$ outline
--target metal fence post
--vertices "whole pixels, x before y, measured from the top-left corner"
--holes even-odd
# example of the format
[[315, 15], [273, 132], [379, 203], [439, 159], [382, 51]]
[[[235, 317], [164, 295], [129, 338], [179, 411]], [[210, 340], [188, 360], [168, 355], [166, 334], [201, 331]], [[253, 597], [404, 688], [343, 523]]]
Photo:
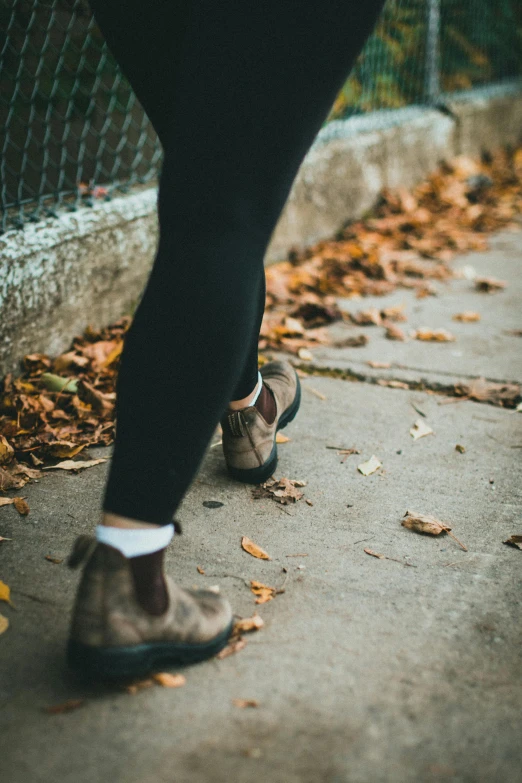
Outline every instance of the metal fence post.
[[434, 104], [438, 101], [440, 94], [440, 44], [441, 0], [427, 0], [427, 22], [426, 45], [425, 80], [425, 94], [426, 102], [430, 104]]

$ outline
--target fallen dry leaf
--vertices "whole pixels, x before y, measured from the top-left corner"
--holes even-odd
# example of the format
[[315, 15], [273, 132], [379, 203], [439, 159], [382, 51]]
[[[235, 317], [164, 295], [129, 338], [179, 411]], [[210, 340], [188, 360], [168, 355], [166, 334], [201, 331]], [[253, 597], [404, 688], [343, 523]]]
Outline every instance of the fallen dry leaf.
[[280, 432], [278, 432], [276, 436], [276, 443], [281, 444], [289, 442], [291, 439]]
[[364, 548], [364, 552], [369, 555], [376, 558], [381, 559], [386, 559], [385, 555], [377, 553], [372, 550], [368, 548]]
[[512, 546], [521, 550], [522, 550], [522, 535], [514, 534], [507, 539], [502, 543]]
[[434, 433], [433, 429], [426, 424], [423, 419], [417, 419], [412, 427], [409, 431], [414, 440], [418, 440], [420, 438]]
[[460, 444], [456, 444], [455, 449], [456, 451], [460, 453], [464, 453], [466, 452], [466, 448], [462, 445]]
[[29, 514], [30, 509], [28, 504], [24, 498], [20, 497], [15, 497], [13, 500], [13, 504], [20, 515], [25, 516]]
[[4, 633], [9, 627], [9, 619], [4, 616], [0, 614], [0, 635]]
[[201, 575], [205, 575], [205, 572], [203, 568], [199, 566], [197, 566], [197, 570]]
[[215, 656], [216, 658], [221, 660], [231, 655], [235, 654], [245, 648], [247, 641], [241, 638], [232, 641]]
[[170, 688], [176, 688], [184, 686], [186, 683], [186, 679], [184, 675], [180, 674], [172, 674], [164, 672], [160, 672], [152, 675], [153, 680], [159, 685], [163, 687]]
[[388, 369], [392, 367], [392, 364], [389, 362], [369, 361], [368, 360], [367, 365], [375, 369]]
[[242, 549], [254, 557], [260, 559], [267, 560], [271, 560], [271, 557], [260, 547], [247, 537], [243, 536], [241, 540], [241, 545]]
[[13, 539], [0, 536], [0, 543], [4, 541], [12, 541]]
[[415, 338], [422, 341], [443, 342], [448, 342], [455, 341], [455, 337], [450, 332], [443, 328], [436, 329], [420, 328], [414, 334]]
[[256, 700], [252, 699], [232, 699], [232, 704], [239, 708], [256, 708], [260, 705]]
[[296, 502], [303, 497], [303, 492], [298, 488], [306, 486], [306, 482], [295, 480], [291, 480], [284, 477], [279, 480], [272, 478], [260, 486], [256, 487], [252, 490], [252, 498], [257, 499], [268, 497], [283, 505]]
[[9, 586], [2, 581], [0, 581], [0, 601], [3, 601], [11, 605], [10, 592], [11, 592]]
[[107, 461], [106, 457], [97, 459], [84, 461], [66, 460], [55, 465], [43, 467], [42, 470], [50, 470], [57, 469], [77, 471], [92, 467]]
[[478, 312], [470, 311], [465, 311], [460, 313], [453, 315], [453, 320], [460, 322], [476, 322], [480, 321], [481, 317]]
[[507, 383], [503, 384], [488, 381], [484, 378], [477, 378], [466, 384], [463, 383], [455, 385], [455, 393], [460, 396], [481, 402], [484, 402], [501, 407], [512, 408], [516, 407], [518, 401], [521, 395], [521, 387], [517, 384]]
[[386, 326], [385, 335], [387, 339], [399, 341], [406, 341], [406, 336], [403, 330], [398, 327], [394, 324], [390, 324]]
[[15, 499], [13, 498], [4, 497], [0, 497], [0, 507], [9, 505], [13, 504]]
[[54, 564], [59, 564], [63, 563], [64, 558], [57, 558], [50, 555], [45, 555], [45, 559], [49, 562], [50, 562]]
[[256, 599], [255, 604], [261, 604], [266, 603], [274, 598], [277, 592], [276, 588], [265, 585], [258, 581], [252, 579], [251, 584], [251, 591], [256, 595]]
[[85, 703], [85, 699], [71, 699], [59, 704], [46, 707], [43, 708], [43, 711], [48, 714], [55, 715], [67, 713], [82, 707]]
[[437, 536], [442, 533], [446, 533], [458, 543], [465, 552], [468, 548], [458, 540], [451, 531], [451, 527], [432, 516], [420, 514], [416, 512], [407, 511], [400, 525], [416, 532]]
[[358, 471], [365, 476], [369, 476], [381, 468], [382, 464], [374, 454], [370, 459], [365, 462], [361, 463], [357, 466]]
[[475, 279], [475, 287], [478, 291], [486, 293], [492, 293], [497, 292], [502, 290], [506, 287], [507, 283], [504, 281], [499, 280], [489, 277], [479, 277]]
[[249, 618], [244, 618], [236, 621], [233, 628], [233, 636], [239, 636], [243, 633], [260, 630], [264, 625], [263, 619], [259, 615], [255, 614]]
[[368, 344], [369, 340], [368, 336], [364, 334], [358, 334], [360, 335], [345, 338], [338, 340], [334, 342], [334, 346], [337, 348], [362, 347]]
[[12, 458], [14, 454], [14, 450], [10, 444], [5, 437], [0, 434], [0, 465], [9, 462]]
[[307, 348], [302, 347], [301, 349], [300, 347], [297, 354], [300, 359], [304, 361], [312, 361], [314, 357], [310, 350]]

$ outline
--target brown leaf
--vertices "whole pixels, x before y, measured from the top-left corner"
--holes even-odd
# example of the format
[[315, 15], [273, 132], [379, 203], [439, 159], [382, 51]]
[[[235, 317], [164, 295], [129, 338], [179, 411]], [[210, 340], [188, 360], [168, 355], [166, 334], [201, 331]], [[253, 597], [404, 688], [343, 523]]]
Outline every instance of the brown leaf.
[[416, 512], [407, 511], [401, 523], [403, 526], [416, 532], [432, 535], [438, 535], [442, 533], [446, 533], [457, 542], [464, 551], [467, 551], [467, 547], [459, 541], [451, 531], [452, 527], [438, 520], [434, 517], [429, 515], [423, 515]]
[[233, 628], [233, 636], [239, 636], [243, 633], [260, 630], [264, 625], [263, 619], [259, 615], [255, 614], [249, 618], [244, 618], [236, 621]]
[[54, 564], [59, 564], [63, 563], [64, 558], [57, 558], [50, 555], [46, 555], [45, 558], [48, 561]]
[[486, 402], [490, 404], [508, 408], [514, 408], [521, 396], [521, 385], [508, 383], [502, 384], [488, 381], [484, 378], [477, 378], [466, 384], [456, 384], [455, 391], [457, 395], [466, 397], [481, 402]]
[[49, 470], [60, 469], [65, 470], [78, 471], [98, 465], [107, 461], [106, 457], [98, 459], [82, 461], [76, 460], [66, 460], [55, 465], [42, 468], [42, 470]]
[[466, 452], [466, 448], [462, 445], [460, 444], [456, 444], [455, 449], [456, 451], [460, 453], [464, 453]]
[[298, 488], [306, 485], [306, 482], [295, 480], [291, 480], [284, 477], [278, 480], [272, 478], [258, 487], [255, 487], [252, 491], [252, 495], [254, 499], [269, 497], [279, 503], [285, 505], [296, 502], [303, 497], [303, 493]]
[[27, 516], [30, 510], [29, 506], [25, 499], [21, 497], [16, 497], [12, 500], [14, 501], [14, 505], [19, 514], [23, 516]]
[[10, 444], [4, 436], [0, 434], [0, 465], [10, 462], [14, 454], [14, 450]]
[[478, 312], [470, 311], [464, 311], [453, 315], [453, 321], [464, 322], [476, 322], [480, 321], [481, 317]]
[[382, 319], [380, 311], [376, 308], [368, 308], [370, 309], [358, 311], [357, 313], [350, 315], [353, 322], [359, 325], [381, 325]]
[[13, 504], [15, 499], [14, 498], [4, 497], [0, 497], [0, 507]]
[[271, 560], [271, 557], [260, 547], [247, 537], [243, 535], [241, 542], [241, 546], [243, 550], [247, 552], [254, 557], [260, 559], [267, 560]]
[[245, 639], [239, 638], [240, 639], [233, 640], [215, 656], [217, 658], [221, 660], [244, 649], [247, 643]]
[[9, 627], [9, 619], [4, 616], [0, 614], [0, 635], [4, 633]]
[[488, 293], [492, 293], [503, 290], [507, 284], [505, 281], [498, 280], [490, 277], [479, 277], [475, 279], [475, 287], [478, 291]]
[[371, 367], [377, 369], [387, 369], [391, 368], [392, 364], [390, 362], [368, 361], [367, 364]]
[[364, 552], [369, 555], [379, 559], [386, 559], [386, 556], [382, 554], [377, 553], [372, 550], [368, 548], [364, 548]]
[[44, 707], [43, 711], [48, 714], [55, 715], [67, 713], [75, 710], [85, 705], [85, 699], [70, 699], [60, 704]]
[[404, 518], [401, 523], [403, 527], [422, 533], [433, 535], [438, 535], [449, 531], [452, 528], [441, 522], [434, 517], [429, 515], [424, 515], [413, 512], [407, 511]]
[[507, 539], [502, 543], [512, 546], [521, 550], [522, 550], [522, 535], [514, 534]]
[[53, 441], [45, 445], [45, 450], [52, 458], [72, 458], [82, 450], [84, 449], [87, 444], [75, 444], [74, 442], [66, 441]]
[[393, 324], [386, 325], [386, 330], [385, 335], [387, 339], [401, 341], [406, 341], [406, 336], [403, 330]]
[[184, 686], [186, 683], [186, 679], [184, 675], [180, 674], [172, 674], [164, 672], [160, 672], [152, 675], [153, 680], [158, 684], [163, 687], [170, 688], [176, 688]]
[[455, 341], [455, 337], [450, 332], [443, 328], [435, 329], [421, 328], [415, 331], [415, 338], [422, 341], [443, 342], [448, 342]]
[[340, 348], [355, 347], [362, 347], [368, 344], [369, 340], [368, 336], [364, 334], [359, 335], [345, 338], [334, 342], [334, 347]]
[[239, 708], [256, 708], [260, 705], [256, 700], [252, 699], [239, 699], [235, 698], [237, 699], [232, 699], [232, 704]]
[[252, 580], [250, 584], [251, 584], [251, 590], [256, 596], [255, 604], [262, 604], [267, 602], [273, 599], [277, 593], [276, 588], [268, 586], [256, 580]]
[[197, 570], [201, 575], [205, 575], [205, 572], [203, 568], [199, 566], [197, 566]]

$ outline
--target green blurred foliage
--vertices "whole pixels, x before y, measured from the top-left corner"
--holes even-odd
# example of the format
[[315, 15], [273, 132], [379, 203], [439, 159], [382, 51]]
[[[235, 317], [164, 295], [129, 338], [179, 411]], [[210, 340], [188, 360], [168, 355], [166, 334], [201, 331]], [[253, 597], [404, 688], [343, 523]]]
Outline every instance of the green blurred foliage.
[[[329, 119], [380, 109], [391, 109], [425, 101], [427, 16], [428, 0], [388, 0], [374, 33], [367, 43], [353, 71], [336, 100]], [[442, 92], [450, 92], [497, 80], [522, 73], [522, 0], [441, 0], [440, 9], [441, 26], [439, 44], [440, 85]]]

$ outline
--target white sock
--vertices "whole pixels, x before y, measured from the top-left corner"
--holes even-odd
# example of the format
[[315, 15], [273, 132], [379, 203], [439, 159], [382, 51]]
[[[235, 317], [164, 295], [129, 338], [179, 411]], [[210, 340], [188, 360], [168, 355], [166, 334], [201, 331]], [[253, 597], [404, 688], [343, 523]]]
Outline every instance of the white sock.
[[171, 541], [174, 535], [174, 525], [170, 524], [162, 527], [150, 527], [150, 529], [132, 529], [97, 525], [96, 530], [96, 540], [119, 550], [125, 557], [130, 558], [155, 552], [165, 548]]
[[258, 370], [258, 379], [257, 390], [254, 396], [254, 397], [249, 404], [249, 406], [254, 406], [261, 392], [263, 383], [261, 374]]

